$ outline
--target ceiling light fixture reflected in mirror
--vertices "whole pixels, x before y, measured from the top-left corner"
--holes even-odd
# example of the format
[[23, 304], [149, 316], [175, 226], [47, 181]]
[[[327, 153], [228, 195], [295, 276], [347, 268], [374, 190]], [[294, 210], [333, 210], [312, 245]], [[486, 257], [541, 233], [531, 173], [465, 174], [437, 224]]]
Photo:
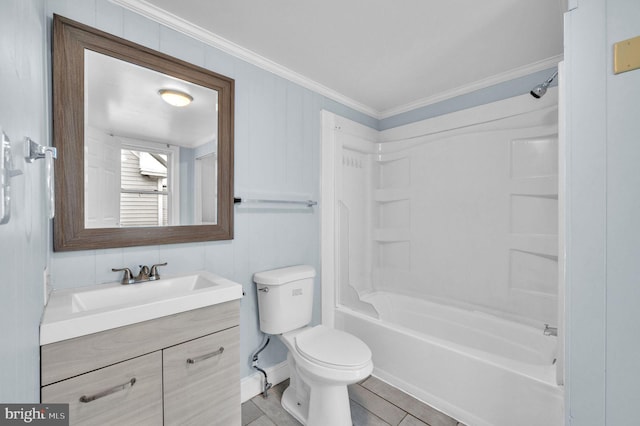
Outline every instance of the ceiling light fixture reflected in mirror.
[[183, 107], [189, 105], [193, 101], [193, 97], [186, 93], [180, 91], [169, 89], [162, 89], [158, 92], [162, 99], [166, 102], [171, 105], [177, 107]]

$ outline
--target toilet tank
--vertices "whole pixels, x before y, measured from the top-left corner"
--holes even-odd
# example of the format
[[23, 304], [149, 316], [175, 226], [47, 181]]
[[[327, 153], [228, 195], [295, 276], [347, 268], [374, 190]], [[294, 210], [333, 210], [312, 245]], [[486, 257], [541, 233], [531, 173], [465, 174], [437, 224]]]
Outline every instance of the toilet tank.
[[255, 273], [253, 279], [257, 286], [258, 304], [260, 328], [265, 334], [281, 334], [305, 326], [310, 323], [311, 319], [313, 300], [313, 286], [315, 271], [312, 266], [304, 265], [295, 266]]

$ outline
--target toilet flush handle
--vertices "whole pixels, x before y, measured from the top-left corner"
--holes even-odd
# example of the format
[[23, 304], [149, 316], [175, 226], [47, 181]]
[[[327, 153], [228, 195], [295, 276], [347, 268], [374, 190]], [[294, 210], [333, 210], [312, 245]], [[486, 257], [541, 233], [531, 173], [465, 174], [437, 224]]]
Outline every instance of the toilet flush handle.
[[258, 288], [258, 291], [265, 292], [265, 293], [269, 292], [269, 288], [268, 287], [264, 287], [262, 288]]

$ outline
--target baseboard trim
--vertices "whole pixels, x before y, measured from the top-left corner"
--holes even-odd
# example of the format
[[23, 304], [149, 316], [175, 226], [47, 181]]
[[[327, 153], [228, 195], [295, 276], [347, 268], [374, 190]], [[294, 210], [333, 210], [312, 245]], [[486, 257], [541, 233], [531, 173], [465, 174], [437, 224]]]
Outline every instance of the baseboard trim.
[[[242, 404], [255, 396], [262, 393], [264, 376], [260, 372], [256, 372], [253, 374], [241, 379], [241, 398]], [[287, 361], [284, 361], [276, 365], [264, 369], [267, 374], [268, 380], [274, 386], [289, 378], [289, 370]]]

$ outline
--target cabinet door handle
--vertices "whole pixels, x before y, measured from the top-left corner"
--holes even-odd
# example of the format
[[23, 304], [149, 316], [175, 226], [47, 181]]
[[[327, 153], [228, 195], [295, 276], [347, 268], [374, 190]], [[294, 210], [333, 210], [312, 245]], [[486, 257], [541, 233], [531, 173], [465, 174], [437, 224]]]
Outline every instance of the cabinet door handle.
[[135, 377], [123, 384], [119, 385], [113, 387], [103, 391], [95, 394], [91, 396], [82, 395], [78, 400], [83, 403], [88, 403], [95, 400], [106, 396], [126, 389], [133, 386], [137, 382]]
[[221, 346], [218, 350], [198, 357], [192, 358], [188, 358], [186, 362], [188, 363], [186, 364], [194, 364], [201, 361], [214, 357], [223, 353], [225, 348]]

